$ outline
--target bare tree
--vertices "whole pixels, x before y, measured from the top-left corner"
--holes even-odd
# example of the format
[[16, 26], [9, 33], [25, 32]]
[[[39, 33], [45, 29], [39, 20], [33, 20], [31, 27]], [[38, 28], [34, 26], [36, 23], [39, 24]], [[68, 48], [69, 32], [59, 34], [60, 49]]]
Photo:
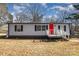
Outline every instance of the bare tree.
[[[32, 22], [41, 22], [42, 19], [45, 13], [45, 11], [43, 10], [43, 8], [42, 8], [41, 4], [34, 4], [33, 3], [28, 5], [27, 4], [20, 4], [19, 6], [24, 6], [26, 8], [22, 9], [22, 12], [20, 14], [25, 16], [20, 16], [20, 15], [17, 16], [20, 18], [19, 21], [20, 21], [20, 19], [25, 21], [26, 20], [29, 19], [30, 21], [32, 21]], [[18, 5], [17, 3], [16, 5]], [[18, 17], [16, 16], [16, 18]], [[26, 19], [25, 18], [26, 18]], [[25, 20], [24, 19], [25, 19]]]
[[5, 3], [0, 3], [0, 26], [4, 25], [5, 24], [10, 20], [12, 20], [10, 15], [11, 15], [8, 11], [7, 4]]
[[66, 19], [65, 18], [69, 16], [69, 15], [68, 11], [64, 10], [62, 10], [60, 14], [60, 20], [61, 18], [60, 22], [65, 23], [66, 21]]

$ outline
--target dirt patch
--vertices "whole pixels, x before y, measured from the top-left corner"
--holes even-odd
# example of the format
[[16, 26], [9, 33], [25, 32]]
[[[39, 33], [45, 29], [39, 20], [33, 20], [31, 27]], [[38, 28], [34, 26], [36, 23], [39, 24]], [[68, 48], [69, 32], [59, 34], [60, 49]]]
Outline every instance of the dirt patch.
[[79, 42], [79, 38], [73, 38], [68, 41], [75, 42]]

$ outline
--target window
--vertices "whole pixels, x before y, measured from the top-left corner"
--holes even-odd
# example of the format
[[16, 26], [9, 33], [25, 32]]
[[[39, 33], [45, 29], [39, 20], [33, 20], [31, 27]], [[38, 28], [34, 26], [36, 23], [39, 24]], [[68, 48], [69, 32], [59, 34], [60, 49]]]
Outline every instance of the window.
[[35, 25], [35, 31], [43, 31], [48, 30], [48, 25]]
[[35, 31], [41, 31], [41, 25], [35, 25]]
[[19, 32], [23, 31], [23, 25], [15, 25], [15, 33], [16, 31]]
[[42, 31], [48, 30], [48, 25], [42, 25]]
[[64, 31], [66, 31], [66, 25], [64, 25]]
[[46, 25], [46, 30], [48, 30], [48, 25]]
[[60, 25], [58, 25], [58, 30], [60, 30]]
[[44, 24], [42, 27], [42, 31], [45, 31], [46, 28]]

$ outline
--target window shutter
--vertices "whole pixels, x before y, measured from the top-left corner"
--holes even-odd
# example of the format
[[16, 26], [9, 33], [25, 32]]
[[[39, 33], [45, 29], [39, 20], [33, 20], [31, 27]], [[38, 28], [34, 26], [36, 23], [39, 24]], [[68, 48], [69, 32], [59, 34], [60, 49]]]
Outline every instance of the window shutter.
[[15, 24], [15, 32], [17, 27]]
[[36, 24], [35, 26], [35, 32], [36, 30]]
[[23, 25], [21, 25], [21, 31], [23, 31]]
[[64, 31], [66, 31], [66, 25], [64, 25]]
[[60, 25], [58, 25], [58, 30], [60, 30]]

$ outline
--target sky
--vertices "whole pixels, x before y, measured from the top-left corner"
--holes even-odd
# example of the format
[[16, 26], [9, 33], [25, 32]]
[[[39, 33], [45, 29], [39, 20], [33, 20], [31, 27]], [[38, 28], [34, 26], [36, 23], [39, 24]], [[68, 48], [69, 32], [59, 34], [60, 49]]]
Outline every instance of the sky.
[[[47, 18], [53, 17], [52, 16], [57, 19], [58, 18], [59, 19], [61, 14], [62, 14], [63, 11], [67, 11], [65, 12], [70, 13], [74, 12], [75, 8], [74, 8], [72, 3], [40, 3], [41, 9], [45, 12], [44, 17], [44, 18], [48, 17]], [[14, 17], [14, 19], [16, 19], [15, 16], [16, 13], [22, 12], [22, 9], [26, 8], [24, 7], [25, 5], [29, 6], [30, 4], [31, 3], [21, 4], [19, 3], [18, 7], [17, 4], [14, 4], [10, 3], [6, 6], [8, 6], [8, 12], [12, 14]], [[39, 7], [39, 9], [40, 9], [40, 8]]]

